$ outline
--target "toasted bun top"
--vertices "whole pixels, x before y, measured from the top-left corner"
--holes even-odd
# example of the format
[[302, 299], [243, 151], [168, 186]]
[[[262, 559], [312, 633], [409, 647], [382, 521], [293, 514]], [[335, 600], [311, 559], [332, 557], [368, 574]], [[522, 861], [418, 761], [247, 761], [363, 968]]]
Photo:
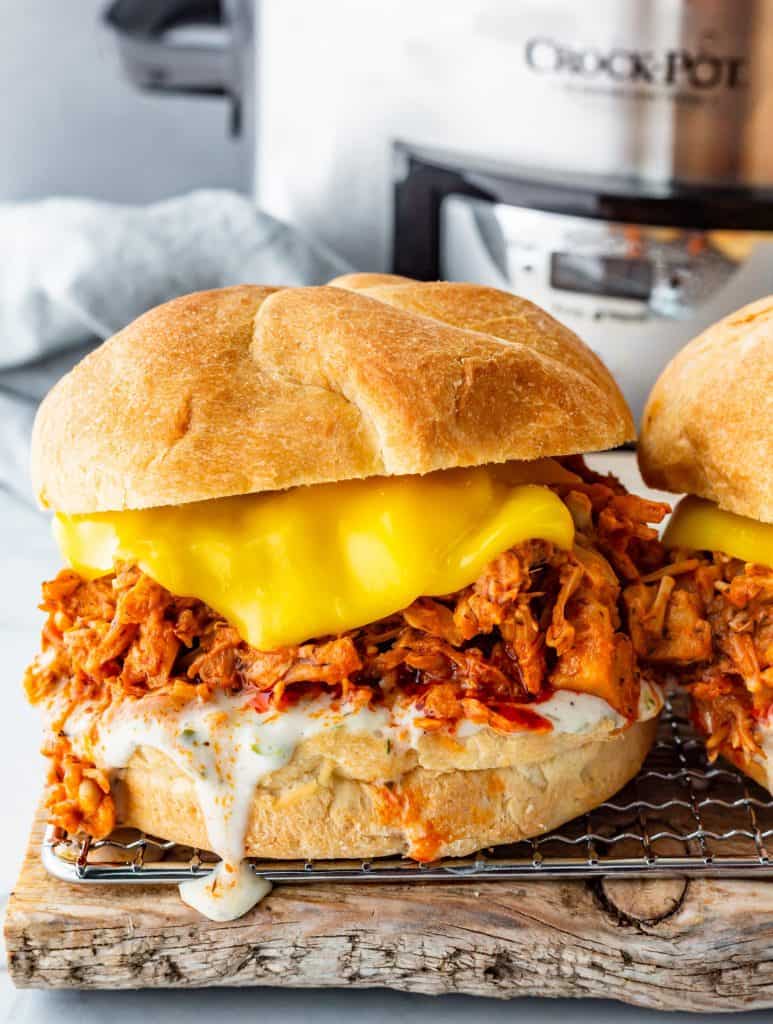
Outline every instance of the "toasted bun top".
[[639, 461], [643, 477], [650, 486], [675, 492], [686, 492], [712, 500], [724, 509], [766, 522], [773, 522], [773, 295], [748, 305], [714, 325], [683, 348], [665, 369], [651, 393], [644, 412], [639, 447]]
[[32, 474], [39, 502], [63, 512], [77, 513], [150, 507], [375, 475], [420, 474], [437, 469], [607, 449], [631, 439], [635, 431], [623, 397], [603, 364], [573, 333], [531, 302], [498, 290], [466, 284], [420, 283], [382, 275], [350, 275], [327, 287], [274, 289], [247, 285], [187, 295], [151, 310], [92, 352], [53, 388], [38, 411], [33, 435]]

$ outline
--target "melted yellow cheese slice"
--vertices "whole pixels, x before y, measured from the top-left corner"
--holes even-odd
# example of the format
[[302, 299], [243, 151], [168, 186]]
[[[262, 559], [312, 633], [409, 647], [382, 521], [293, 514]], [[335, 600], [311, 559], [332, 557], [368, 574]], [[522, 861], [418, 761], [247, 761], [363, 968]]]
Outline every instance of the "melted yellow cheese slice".
[[422, 476], [380, 477], [145, 510], [55, 517], [55, 534], [66, 561], [81, 574], [92, 577], [111, 571], [116, 560], [133, 562], [170, 592], [203, 600], [235, 625], [251, 645], [266, 650], [358, 627], [402, 609], [419, 596], [449, 594], [473, 582], [492, 559], [511, 546], [529, 539], [544, 539], [568, 550], [574, 541], [573, 521], [565, 504], [542, 483], [577, 479], [550, 459], [530, 464], [519, 463], [442, 471]]
[[663, 538], [666, 547], [721, 552], [745, 561], [773, 567], [773, 524], [765, 523], [720, 509], [715, 503], [689, 495], [680, 501], [671, 517]]

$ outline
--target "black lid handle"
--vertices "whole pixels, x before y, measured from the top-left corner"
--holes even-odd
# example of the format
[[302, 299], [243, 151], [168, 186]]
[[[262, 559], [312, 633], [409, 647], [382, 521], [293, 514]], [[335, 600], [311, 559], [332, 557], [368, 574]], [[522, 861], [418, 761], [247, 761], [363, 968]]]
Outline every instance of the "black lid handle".
[[[239, 39], [234, 13], [236, 4], [227, 0], [115, 0], [104, 13], [105, 22], [116, 32], [122, 62], [127, 76], [140, 89], [167, 92], [227, 96], [232, 104], [231, 130], [234, 135], [239, 133], [243, 85], [239, 46], [250, 41]], [[191, 42], [173, 34], [173, 30], [195, 25], [212, 26], [212, 40]]]

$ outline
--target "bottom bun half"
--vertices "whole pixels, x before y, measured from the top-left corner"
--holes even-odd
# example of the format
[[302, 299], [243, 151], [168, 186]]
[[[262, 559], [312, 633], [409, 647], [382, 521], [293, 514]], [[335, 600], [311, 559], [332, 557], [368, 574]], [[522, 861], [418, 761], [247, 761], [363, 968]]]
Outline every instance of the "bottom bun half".
[[[637, 722], [623, 732], [565, 746], [558, 737], [544, 747], [541, 758], [481, 769], [412, 767], [389, 784], [354, 778], [336, 768], [297, 775], [284, 782], [280, 772], [258, 784], [251, 797], [245, 846], [246, 856], [285, 859], [364, 858], [403, 853], [420, 860], [463, 855], [488, 846], [517, 841], [544, 833], [591, 809], [613, 795], [638, 772], [655, 737], [657, 719]], [[120, 823], [181, 844], [207, 849], [210, 845], [205, 819], [197, 798], [193, 781], [164, 754], [150, 747], [140, 747], [117, 779], [116, 792]]]

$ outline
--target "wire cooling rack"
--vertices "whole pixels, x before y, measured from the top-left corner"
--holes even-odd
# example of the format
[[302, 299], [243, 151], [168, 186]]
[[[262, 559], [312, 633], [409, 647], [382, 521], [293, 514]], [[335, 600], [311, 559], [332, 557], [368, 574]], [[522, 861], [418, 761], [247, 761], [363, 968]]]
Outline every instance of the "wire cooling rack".
[[[725, 763], [708, 764], [702, 743], [693, 733], [681, 694], [668, 699], [661, 717], [657, 741], [638, 776], [611, 800], [555, 831], [528, 841], [496, 847], [464, 858], [448, 858], [424, 865], [394, 856], [370, 860], [298, 861], [251, 861], [256, 873], [272, 882], [383, 882], [446, 881], [609, 876], [773, 876], [773, 796]], [[84, 883], [176, 883], [210, 871], [217, 860], [211, 854], [125, 830], [98, 842], [70, 837], [61, 830], [49, 827], [43, 841], [42, 858], [48, 872], [64, 881]]]

